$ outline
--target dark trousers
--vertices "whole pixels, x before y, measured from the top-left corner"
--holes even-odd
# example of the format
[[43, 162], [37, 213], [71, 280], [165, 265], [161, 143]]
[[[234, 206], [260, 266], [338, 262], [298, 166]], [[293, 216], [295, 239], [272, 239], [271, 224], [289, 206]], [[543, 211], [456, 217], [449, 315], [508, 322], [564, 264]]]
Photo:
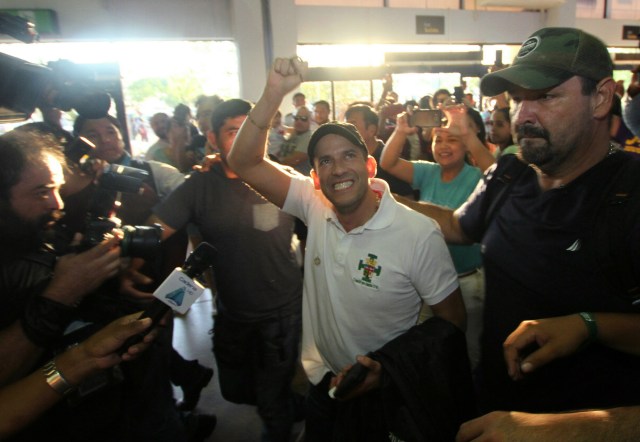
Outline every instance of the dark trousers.
[[333, 440], [335, 423], [337, 412], [337, 402], [328, 395], [329, 386], [331, 379], [334, 375], [329, 371], [317, 385], [310, 384], [305, 404], [306, 419], [305, 422], [305, 442], [329, 442]]
[[264, 426], [263, 440], [271, 442], [288, 442], [294, 419], [294, 403], [291, 385], [296, 366], [301, 333], [301, 312], [294, 312], [252, 323], [234, 321], [220, 313], [215, 319], [213, 341], [221, 392], [225, 399], [235, 403], [256, 405]]

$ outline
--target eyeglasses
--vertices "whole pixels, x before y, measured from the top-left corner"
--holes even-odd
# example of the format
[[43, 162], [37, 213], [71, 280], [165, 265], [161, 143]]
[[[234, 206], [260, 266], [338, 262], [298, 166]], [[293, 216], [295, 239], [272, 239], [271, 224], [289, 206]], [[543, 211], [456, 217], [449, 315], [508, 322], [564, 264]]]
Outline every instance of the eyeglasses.
[[295, 121], [299, 121], [306, 122], [309, 120], [309, 117], [303, 116], [295, 116], [294, 119]]

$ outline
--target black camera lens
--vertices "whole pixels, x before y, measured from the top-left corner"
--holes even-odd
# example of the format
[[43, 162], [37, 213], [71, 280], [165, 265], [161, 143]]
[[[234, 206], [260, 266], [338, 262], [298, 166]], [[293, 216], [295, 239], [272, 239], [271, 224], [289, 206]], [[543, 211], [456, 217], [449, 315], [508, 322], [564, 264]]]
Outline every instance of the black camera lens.
[[148, 259], [154, 257], [158, 253], [162, 235], [162, 227], [156, 224], [152, 226], [129, 226], [125, 225], [121, 229], [124, 235], [120, 243], [121, 249], [121, 256], [126, 257], [138, 257]]

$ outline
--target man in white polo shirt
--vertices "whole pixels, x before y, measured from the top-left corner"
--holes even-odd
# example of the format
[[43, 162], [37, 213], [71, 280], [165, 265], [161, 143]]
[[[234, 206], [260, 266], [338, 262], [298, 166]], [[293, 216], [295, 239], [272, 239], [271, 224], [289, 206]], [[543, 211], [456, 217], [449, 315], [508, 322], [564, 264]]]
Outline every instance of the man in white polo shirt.
[[302, 359], [305, 370], [312, 384], [307, 405], [306, 440], [331, 441], [336, 405], [326, 396], [332, 377], [356, 359], [370, 369], [358, 392], [363, 393], [379, 386], [381, 364], [361, 355], [378, 349], [416, 324], [422, 302], [429, 304], [436, 315], [464, 328], [465, 312], [454, 269], [441, 233], [434, 222], [396, 202], [384, 181], [375, 179], [376, 164], [354, 126], [347, 123], [331, 123], [320, 126], [309, 142], [308, 153], [313, 169], [309, 177], [289, 172], [264, 156], [269, 124], [285, 95], [299, 85], [306, 70], [306, 63], [295, 59], [276, 59], [265, 90], [238, 133], [232, 150], [227, 158], [228, 164], [247, 183], [285, 211], [298, 217], [309, 226], [306, 246], [303, 306], [303, 336]]

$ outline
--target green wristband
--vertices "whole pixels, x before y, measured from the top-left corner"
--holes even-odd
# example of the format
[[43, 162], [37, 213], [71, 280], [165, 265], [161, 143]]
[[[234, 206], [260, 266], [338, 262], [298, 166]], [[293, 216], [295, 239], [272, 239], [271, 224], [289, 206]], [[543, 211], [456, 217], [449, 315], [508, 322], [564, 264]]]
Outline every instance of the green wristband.
[[585, 324], [587, 328], [588, 332], [588, 337], [584, 344], [588, 344], [597, 340], [598, 334], [598, 329], [595, 317], [593, 313], [589, 312], [580, 312], [579, 315]]

